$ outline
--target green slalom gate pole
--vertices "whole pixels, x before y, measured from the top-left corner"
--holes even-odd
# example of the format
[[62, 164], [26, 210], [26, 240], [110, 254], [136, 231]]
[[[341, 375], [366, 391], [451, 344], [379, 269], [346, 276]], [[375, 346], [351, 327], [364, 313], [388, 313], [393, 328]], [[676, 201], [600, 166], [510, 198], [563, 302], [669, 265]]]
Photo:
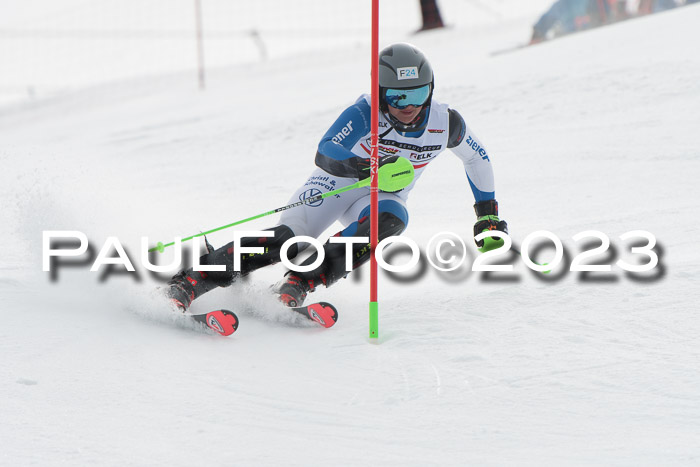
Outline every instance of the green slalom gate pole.
[[[401, 158], [394, 163], [385, 165], [379, 169], [379, 188], [383, 191], [392, 192], [400, 190], [406, 187], [413, 181], [414, 175], [414, 169], [409, 159]], [[213, 229], [183, 238], [181, 242], [187, 241], [197, 237], [203, 236], [235, 226], [270, 215], [307, 204], [310, 204], [331, 196], [352, 190], [369, 186], [371, 182], [371, 178], [367, 178], [345, 187], [310, 197], [304, 200], [253, 216]], [[166, 243], [158, 242], [156, 246], [148, 250], [149, 252], [158, 251], [162, 253], [166, 247], [173, 246], [175, 242]]]

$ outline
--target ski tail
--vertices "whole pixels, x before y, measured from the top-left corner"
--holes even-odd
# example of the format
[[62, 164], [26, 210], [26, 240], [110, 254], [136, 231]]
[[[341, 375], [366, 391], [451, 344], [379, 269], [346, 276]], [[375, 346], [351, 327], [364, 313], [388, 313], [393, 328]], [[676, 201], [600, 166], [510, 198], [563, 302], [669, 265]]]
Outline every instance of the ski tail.
[[196, 321], [204, 324], [214, 331], [223, 336], [228, 336], [232, 334], [237, 330], [239, 323], [238, 317], [231, 311], [222, 309], [199, 315], [192, 315], [192, 318]]
[[338, 316], [337, 309], [332, 304], [325, 302], [320, 302], [309, 305], [297, 307], [291, 307], [292, 310], [300, 314], [326, 328], [330, 328], [337, 322]]

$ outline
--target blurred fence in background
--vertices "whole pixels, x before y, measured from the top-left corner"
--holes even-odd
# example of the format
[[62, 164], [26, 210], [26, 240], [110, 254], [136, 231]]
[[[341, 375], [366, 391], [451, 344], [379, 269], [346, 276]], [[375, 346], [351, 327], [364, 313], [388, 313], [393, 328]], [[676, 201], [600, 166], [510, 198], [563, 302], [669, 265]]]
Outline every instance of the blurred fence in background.
[[[295, 53], [368, 43], [370, 28], [370, 2], [363, 0], [69, 0], [23, 0], [12, 4], [4, 3], [0, 17], [0, 103], [11, 99], [41, 97], [75, 87], [145, 75], [197, 69], [198, 60], [196, 8], [201, 4], [203, 56], [206, 68], [260, 61]], [[419, 0], [383, 0], [381, 10], [393, 20], [382, 27], [407, 33], [417, 30], [421, 25]]]
[[[0, 2], [0, 103], [44, 97], [68, 90], [104, 82], [179, 71], [192, 71], [192, 86], [197, 86], [198, 49], [197, 36], [197, 3], [201, 5], [203, 58], [206, 69], [262, 61], [292, 54], [301, 54], [338, 48], [369, 46], [371, 0], [17, 0]], [[478, 33], [516, 20], [531, 25], [555, 0], [437, 0], [444, 24], [451, 28], [466, 27]], [[420, 29], [430, 29], [420, 14], [435, 7], [420, 0], [380, 0], [380, 43], [398, 40], [410, 40], [410, 35]], [[520, 40], [523, 44], [530, 38], [523, 36]]]

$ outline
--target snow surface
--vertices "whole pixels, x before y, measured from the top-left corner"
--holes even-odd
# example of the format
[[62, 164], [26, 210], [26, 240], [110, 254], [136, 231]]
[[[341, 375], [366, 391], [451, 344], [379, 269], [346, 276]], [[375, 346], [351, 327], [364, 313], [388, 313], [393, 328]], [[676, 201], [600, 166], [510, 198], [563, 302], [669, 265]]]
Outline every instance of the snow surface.
[[[470, 271], [440, 275], [430, 268], [419, 281], [380, 280], [380, 344], [371, 346], [367, 337], [367, 270], [313, 296], [338, 305], [340, 319], [333, 329], [314, 328], [270, 307], [259, 294], [284, 271], [278, 266], [254, 273], [247, 283], [212, 292], [195, 304], [200, 312], [224, 306], [238, 312], [242, 325], [232, 338], [214, 336], [163, 309], [151, 291], [157, 283], [146, 274], [101, 276], [82, 267], [60, 269], [55, 283], [41, 269], [41, 231], [81, 230], [97, 251], [108, 236], [117, 235], [137, 263], [142, 234], [163, 241], [215, 227], [283, 204], [312, 169], [317, 140], [344, 107], [368, 88], [367, 49], [348, 47], [341, 56], [319, 52], [212, 72], [206, 92], [196, 92], [189, 73], [103, 85], [58, 97], [0, 108], [0, 159], [3, 164], [0, 290], [0, 465], [30, 465], [698, 465], [700, 461], [700, 321], [697, 316], [699, 269], [700, 57], [692, 46], [700, 41], [700, 6], [692, 6], [492, 57], [481, 35], [459, 27], [409, 38], [429, 55], [437, 74], [436, 97], [458, 109], [488, 147], [496, 170], [497, 197], [516, 243], [537, 229], [554, 231], [575, 255], [573, 235], [591, 228], [609, 234], [621, 257], [631, 259], [617, 236], [637, 228], [654, 233], [662, 247], [660, 279], [635, 281], [619, 270], [587, 282], [573, 272], [546, 281], [518, 265], [514, 281], [487, 281]], [[468, 240], [474, 219], [469, 188], [458, 160], [447, 153], [433, 163], [411, 195], [408, 235], [424, 247], [435, 232], [453, 230]], [[217, 246], [231, 240], [231, 231], [209, 237]], [[257, 230], [274, 224], [270, 218], [249, 224]]]

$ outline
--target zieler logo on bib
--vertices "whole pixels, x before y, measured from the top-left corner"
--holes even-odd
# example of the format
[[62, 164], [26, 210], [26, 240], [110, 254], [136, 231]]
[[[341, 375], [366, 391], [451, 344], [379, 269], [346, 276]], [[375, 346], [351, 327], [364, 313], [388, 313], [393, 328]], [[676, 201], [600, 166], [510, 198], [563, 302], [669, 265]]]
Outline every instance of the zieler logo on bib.
[[400, 80], [410, 79], [414, 79], [418, 78], [418, 71], [417, 67], [414, 66], [410, 67], [403, 67], [397, 68], [397, 79]]

